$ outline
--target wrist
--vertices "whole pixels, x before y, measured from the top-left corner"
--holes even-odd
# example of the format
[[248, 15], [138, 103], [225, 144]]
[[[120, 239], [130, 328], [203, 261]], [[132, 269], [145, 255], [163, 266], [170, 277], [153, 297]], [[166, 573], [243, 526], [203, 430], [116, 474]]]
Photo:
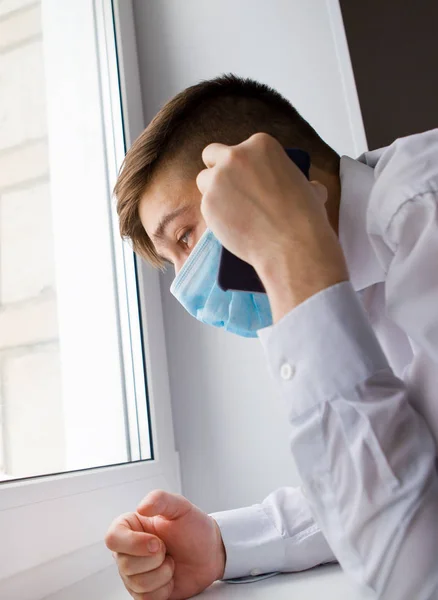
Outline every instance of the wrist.
[[317, 293], [349, 278], [342, 252], [337, 253], [337, 256], [325, 257], [321, 256], [316, 259], [310, 254], [298, 253], [292, 254], [289, 249], [287, 251], [279, 252], [275, 258], [265, 259], [256, 266], [256, 270], [264, 286], [270, 302], [274, 324], [301, 303]]

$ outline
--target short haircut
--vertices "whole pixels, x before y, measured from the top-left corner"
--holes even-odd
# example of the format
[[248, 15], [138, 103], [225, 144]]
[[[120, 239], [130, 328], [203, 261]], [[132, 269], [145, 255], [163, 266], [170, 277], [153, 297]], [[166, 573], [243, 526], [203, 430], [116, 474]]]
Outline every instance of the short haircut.
[[261, 132], [269, 134], [275, 138], [285, 147], [298, 147], [308, 152], [314, 165], [328, 172], [338, 173], [339, 167], [339, 155], [327, 145], [310, 125], [282, 95], [268, 86], [252, 80], [229, 74], [210, 80], [201, 82], [186, 89], [165, 104], [128, 151], [120, 171], [114, 190], [119, 218], [120, 232], [123, 238], [131, 240], [134, 251], [156, 267], [162, 267], [163, 263], [141, 223], [138, 209], [141, 198], [153, 176], [161, 165], [174, 161], [195, 177], [204, 166], [201, 157], [203, 149], [210, 143], [216, 142], [232, 145], [239, 144], [254, 134]]

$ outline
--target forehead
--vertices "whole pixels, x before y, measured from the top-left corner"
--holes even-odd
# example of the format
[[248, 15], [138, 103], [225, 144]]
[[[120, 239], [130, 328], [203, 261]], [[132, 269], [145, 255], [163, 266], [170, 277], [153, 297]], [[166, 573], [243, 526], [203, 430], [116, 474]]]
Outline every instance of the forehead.
[[177, 209], [187, 205], [195, 207], [200, 205], [201, 195], [196, 185], [196, 179], [188, 177], [174, 170], [169, 169], [165, 170], [163, 169], [153, 177], [140, 199], [139, 208], [139, 217], [146, 232], [150, 238], [164, 216]]

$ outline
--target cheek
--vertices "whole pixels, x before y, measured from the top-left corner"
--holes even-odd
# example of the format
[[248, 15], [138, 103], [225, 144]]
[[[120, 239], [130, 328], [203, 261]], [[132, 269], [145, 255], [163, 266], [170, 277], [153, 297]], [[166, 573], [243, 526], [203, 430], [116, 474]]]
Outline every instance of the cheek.
[[179, 272], [189, 257], [199, 240], [207, 228], [204, 222], [198, 225], [194, 230], [192, 237], [192, 244], [191, 248], [178, 253], [173, 262], [175, 271], [175, 276], [177, 276]]
[[175, 260], [174, 265], [174, 271], [175, 277], [177, 276], [179, 272], [182, 268], [185, 262], [186, 258], [185, 257], [180, 259]]

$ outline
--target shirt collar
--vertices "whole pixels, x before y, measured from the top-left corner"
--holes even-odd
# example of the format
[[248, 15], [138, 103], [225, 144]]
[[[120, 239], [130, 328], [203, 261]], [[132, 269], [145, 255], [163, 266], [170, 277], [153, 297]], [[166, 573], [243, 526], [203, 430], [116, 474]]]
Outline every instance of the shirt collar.
[[376, 256], [367, 231], [367, 215], [369, 198], [374, 182], [374, 170], [367, 162], [367, 155], [363, 155], [357, 161], [345, 156], [341, 157], [340, 168], [341, 194], [339, 221], [339, 238], [346, 260], [353, 288], [358, 292], [374, 284], [385, 280], [385, 273]]

